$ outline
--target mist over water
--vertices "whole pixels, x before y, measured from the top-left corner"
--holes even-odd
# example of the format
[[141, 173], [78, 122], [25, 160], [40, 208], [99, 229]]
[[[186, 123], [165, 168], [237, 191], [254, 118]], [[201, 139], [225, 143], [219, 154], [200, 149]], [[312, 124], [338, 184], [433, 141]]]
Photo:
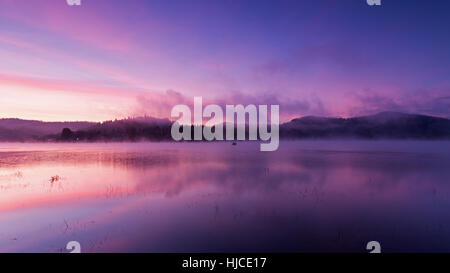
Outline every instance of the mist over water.
[[276, 152], [259, 152], [259, 142], [238, 143], [235, 147], [228, 142], [220, 143], [46, 144], [0, 144], [0, 251], [39, 252], [65, 252], [66, 243], [74, 240], [81, 242], [82, 252], [208, 252], [311, 252], [350, 251], [365, 252], [366, 243], [373, 240], [380, 241], [383, 252], [410, 251], [450, 251], [450, 153], [450, 141], [282, 141]]

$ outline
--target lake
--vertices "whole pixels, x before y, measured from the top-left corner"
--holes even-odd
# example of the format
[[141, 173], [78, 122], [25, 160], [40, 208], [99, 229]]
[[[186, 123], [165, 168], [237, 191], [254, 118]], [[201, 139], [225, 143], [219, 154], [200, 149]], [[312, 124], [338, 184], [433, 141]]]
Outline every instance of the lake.
[[366, 252], [367, 241], [379, 241], [383, 252], [450, 252], [450, 141], [282, 141], [277, 152], [260, 152], [258, 142], [238, 143], [235, 147], [228, 143], [100, 143], [48, 144], [0, 143], [0, 252], [67, 252], [66, 245], [69, 241], [79, 241], [82, 252]]

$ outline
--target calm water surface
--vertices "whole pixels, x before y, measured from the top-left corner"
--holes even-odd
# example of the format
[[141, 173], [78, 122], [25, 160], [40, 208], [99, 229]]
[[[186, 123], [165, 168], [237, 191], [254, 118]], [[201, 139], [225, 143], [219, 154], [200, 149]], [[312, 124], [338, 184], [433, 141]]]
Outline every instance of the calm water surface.
[[365, 252], [367, 241], [378, 240], [384, 252], [409, 251], [450, 251], [450, 142], [399, 141], [296, 141], [282, 142], [277, 152], [259, 152], [259, 143], [240, 143], [236, 146], [226, 143], [54, 144], [0, 144], [0, 252], [65, 252], [66, 243], [73, 240], [80, 241], [83, 252], [310, 252], [350, 251]]

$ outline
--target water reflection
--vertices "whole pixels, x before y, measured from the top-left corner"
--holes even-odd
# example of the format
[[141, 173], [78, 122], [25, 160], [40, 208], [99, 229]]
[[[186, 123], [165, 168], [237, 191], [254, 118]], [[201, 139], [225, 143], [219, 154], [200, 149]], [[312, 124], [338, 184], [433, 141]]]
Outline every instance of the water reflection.
[[282, 143], [278, 152], [266, 153], [259, 152], [258, 143], [248, 143], [230, 147], [229, 143], [177, 143], [114, 144], [2, 144], [0, 151], [0, 251], [51, 252], [63, 251], [67, 241], [76, 240], [82, 244], [82, 252], [130, 251], [137, 252], [271, 251], [365, 251], [365, 243], [372, 240], [381, 241], [383, 251], [450, 251], [450, 219], [447, 215], [450, 192], [448, 183], [450, 159], [448, 142], [419, 142], [303, 141]]

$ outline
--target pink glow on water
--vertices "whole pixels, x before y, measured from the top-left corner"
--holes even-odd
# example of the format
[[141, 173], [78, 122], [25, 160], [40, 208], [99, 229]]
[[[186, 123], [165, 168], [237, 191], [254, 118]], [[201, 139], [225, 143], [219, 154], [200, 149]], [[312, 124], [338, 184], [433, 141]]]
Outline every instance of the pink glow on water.
[[[410, 231], [422, 239], [421, 225], [426, 222], [433, 226], [442, 213], [450, 190], [444, 182], [448, 176], [446, 169], [449, 157], [441, 152], [448, 142], [424, 142], [306, 141], [302, 142], [283, 142], [278, 151], [270, 155], [259, 152], [257, 143], [245, 143], [230, 147], [230, 143], [213, 143], [79, 144], [3, 144], [0, 151], [0, 251], [30, 251], [59, 252], [68, 241], [76, 239], [82, 242], [86, 252], [131, 251], [155, 251], [248, 250], [331, 250], [342, 251], [354, 249], [356, 243], [370, 234], [384, 238], [396, 237], [398, 242], [407, 239], [395, 234], [395, 226], [411, 224]], [[326, 241], [341, 232], [339, 226], [346, 227], [344, 237], [353, 234], [343, 245], [331, 245]], [[296, 235], [296, 247], [285, 237], [260, 240], [258, 236], [275, 233]], [[191, 244], [179, 244], [182, 234], [198, 241]], [[430, 249], [431, 245], [422, 240], [416, 249]], [[242, 242], [236, 238], [237, 234], [247, 234], [247, 239]], [[439, 233], [433, 233], [431, 241], [446, 235]], [[394, 249], [404, 249], [401, 242]], [[312, 237], [316, 242], [312, 246], [309, 241]], [[279, 223], [276, 228], [272, 226], [273, 221]], [[298, 231], [288, 231], [295, 226]], [[57, 174], [59, 179], [50, 181]], [[208, 246], [208, 240], [215, 243]]]

